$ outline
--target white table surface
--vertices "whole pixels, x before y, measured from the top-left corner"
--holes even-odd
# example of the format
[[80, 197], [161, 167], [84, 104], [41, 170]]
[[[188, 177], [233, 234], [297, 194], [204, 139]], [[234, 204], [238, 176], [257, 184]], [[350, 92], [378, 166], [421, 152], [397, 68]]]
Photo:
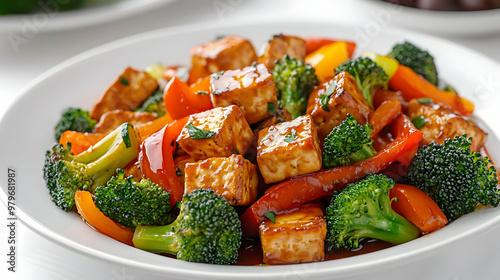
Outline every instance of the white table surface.
[[[108, 42], [142, 32], [163, 27], [197, 22], [220, 21], [230, 24], [231, 20], [249, 17], [259, 18], [272, 17], [276, 12], [298, 14], [303, 16], [324, 17], [332, 16], [331, 11], [335, 9], [335, 16], [344, 18], [346, 22], [365, 22], [372, 19], [366, 17], [366, 13], [356, 13], [351, 7], [358, 8], [361, 1], [288, 1], [284, 2], [273, 1], [212, 0], [208, 1], [196, 0], [181, 0], [161, 6], [153, 11], [100, 25], [60, 31], [49, 31], [41, 28], [25, 43], [19, 45], [17, 53], [10, 40], [9, 32], [22, 32], [18, 30], [0, 32], [0, 117], [27, 84], [45, 71], [59, 63], [81, 52]], [[144, 279], [143, 275], [136, 274], [131, 269], [91, 258], [60, 246], [40, 236], [21, 223], [17, 223], [17, 273], [7, 273], [6, 255], [7, 251], [7, 234], [3, 221], [0, 235], [0, 279], [107, 279], [111, 280]], [[456, 42], [475, 50], [500, 62], [500, 34], [492, 34], [472, 36], [448, 36], [440, 34], [440, 37]], [[498, 251], [499, 245], [493, 245], [475, 253], [485, 253]], [[500, 234], [500, 226], [484, 234], [486, 238]], [[6, 208], [0, 203], [0, 220], [6, 221]], [[449, 279], [474, 279], [464, 274]], [[456, 251], [457, 256], [463, 253], [459, 248], [448, 248], [451, 252]], [[494, 262], [498, 263], [500, 256], [492, 260], [490, 267], [494, 270]], [[387, 28], [394, 24], [388, 21]], [[0, 17], [0, 27], [2, 22]]]

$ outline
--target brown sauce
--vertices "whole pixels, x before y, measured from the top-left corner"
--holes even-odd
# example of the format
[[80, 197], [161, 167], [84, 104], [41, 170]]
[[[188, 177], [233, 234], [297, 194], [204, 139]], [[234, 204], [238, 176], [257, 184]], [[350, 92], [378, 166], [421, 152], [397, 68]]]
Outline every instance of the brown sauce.
[[[378, 240], [368, 240], [361, 245], [359, 249], [355, 250], [347, 250], [343, 249], [337, 250], [330, 246], [325, 248], [325, 261], [340, 259], [364, 254], [369, 253], [388, 248], [394, 246], [392, 244]], [[249, 266], [264, 265], [263, 260], [263, 252], [259, 241], [244, 241], [239, 251], [239, 255], [238, 260], [236, 265]]]

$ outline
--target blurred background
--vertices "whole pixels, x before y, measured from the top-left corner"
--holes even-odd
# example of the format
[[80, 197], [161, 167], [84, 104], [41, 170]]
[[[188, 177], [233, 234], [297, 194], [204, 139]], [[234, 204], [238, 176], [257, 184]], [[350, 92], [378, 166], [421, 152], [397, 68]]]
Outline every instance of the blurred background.
[[[500, 0], [347, 0], [313, 1], [277, 0], [273, 1], [257, 0], [253, 1], [237, 0], [49, 0], [0, 0], [0, 117], [29, 83], [52, 67], [80, 53], [101, 45], [142, 32], [188, 24], [194, 26], [210, 22], [229, 24], [233, 21], [248, 19], [256, 20], [274, 18], [278, 15], [307, 19], [326, 19], [333, 16], [347, 23], [362, 24], [371, 21], [377, 22], [381, 28], [404, 28], [426, 33], [450, 40], [483, 54], [500, 63]], [[82, 274], [89, 279], [142, 279], [137, 275], [129, 275], [124, 267], [114, 266], [94, 260], [53, 243], [39, 236], [21, 223], [17, 229], [18, 247], [18, 273], [6, 275], [0, 279], [81, 279]], [[0, 253], [6, 252], [6, 232], [2, 229], [0, 233]], [[6, 222], [6, 208], [1, 204], [0, 219]], [[64, 269], [63, 265], [72, 265], [71, 269]], [[1, 265], [0, 276], [6, 271]]]

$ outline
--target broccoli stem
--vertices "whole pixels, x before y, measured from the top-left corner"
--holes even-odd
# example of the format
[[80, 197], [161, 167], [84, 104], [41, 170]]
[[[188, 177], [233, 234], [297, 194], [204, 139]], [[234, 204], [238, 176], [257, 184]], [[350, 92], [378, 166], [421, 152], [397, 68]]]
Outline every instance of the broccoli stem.
[[135, 230], [133, 238], [133, 242], [135, 247], [144, 250], [157, 253], [162, 253], [175, 254], [179, 251], [178, 240], [177, 236], [175, 232], [175, 228], [174, 224], [163, 226], [137, 226]]
[[361, 91], [363, 96], [367, 102], [368, 106], [371, 108], [373, 108], [372, 96], [371, 92], [371, 88], [368, 87], [366, 88], [361, 87], [358, 83], [358, 87], [360, 87], [360, 91]]
[[350, 158], [352, 162], [356, 162], [369, 158], [375, 154], [376, 154], [377, 151], [374, 149], [371, 143], [367, 144], [364, 144], [361, 149], [357, 151], [348, 157]]
[[366, 238], [372, 238], [385, 241], [394, 244], [401, 244], [413, 240], [418, 236], [420, 232], [418, 228], [410, 222], [389, 208], [391, 204], [389, 196], [381, 197], [379, 201], [367, 202], [365, 212], [370, 213], [367, 215], [363, 215], [355, 219], [351, 230], [356, 231], [356, 235]]
[[137, 156], [138, 150], [139, 137], [130, 123], [123, 123], [120, 129], [116, 129], [105, 137], [100, 141], [89, 149], [74, 157], [74, 161], [81, 163], [87, 164], [87, 174], [92, 178], [93, 182], [91, 188], [91, 192], [94, 192], [97, 187], [105, 184], [108, 180], [116, 171], [116, 166], [125, 166]]

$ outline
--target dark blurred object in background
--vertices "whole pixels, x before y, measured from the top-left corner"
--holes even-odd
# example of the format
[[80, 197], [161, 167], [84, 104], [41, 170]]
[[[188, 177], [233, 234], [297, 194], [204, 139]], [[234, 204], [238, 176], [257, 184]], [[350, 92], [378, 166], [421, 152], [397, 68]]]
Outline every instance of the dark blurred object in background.
[[486, 10], [500, 8], [500, 0], [383, 0], [383, 1], [415, 8], [444, 11], [471, 11]]
[[0, 0], [0, 15], [17, 14], [23, 14], [34, 13], [40, 11], [47, 13], [52, 12], [64, 11], [79, 8], [86, 0]]

